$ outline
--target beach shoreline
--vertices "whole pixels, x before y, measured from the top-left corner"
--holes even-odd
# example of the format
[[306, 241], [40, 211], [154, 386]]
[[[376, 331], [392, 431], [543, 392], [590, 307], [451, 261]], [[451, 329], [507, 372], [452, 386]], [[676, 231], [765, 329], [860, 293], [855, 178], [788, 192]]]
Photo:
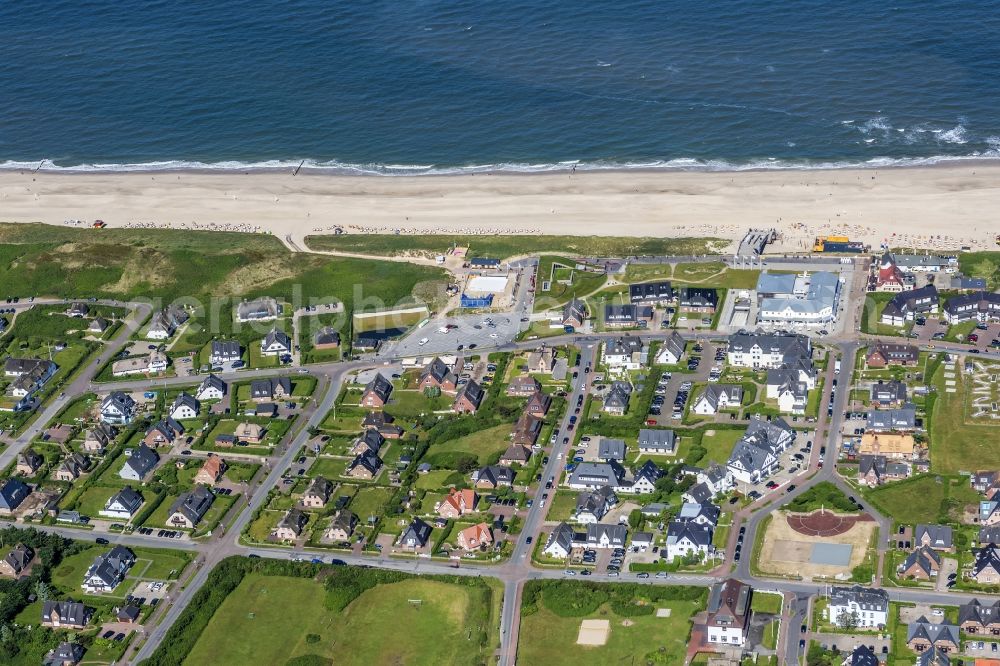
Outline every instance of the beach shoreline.
[[270, 171], [169, 170], [157, 172], [0, 171], [0, 221], [63, 224], [68, 220], [104, 220], [110, 227], [207, 229], [271, 233], [304, 248], [304, 237], [342, 230], [348, 233], [531, 234], [676, 237], [719, 237], [730, 241], [732, 250], [748, 228], [775, 228], [782, 236], [771, 252], [808, 252], [816, 235], [844, 235], [877, 248], [880, 244], [947, 251], [997, 249], [995, 238], [1000, 231], [992, 213], [1000, 208], [1000, 162], [985, 160], [956, 164], [879, 169], [700, 171], [642, 169], [372, 177], [277, 169]]

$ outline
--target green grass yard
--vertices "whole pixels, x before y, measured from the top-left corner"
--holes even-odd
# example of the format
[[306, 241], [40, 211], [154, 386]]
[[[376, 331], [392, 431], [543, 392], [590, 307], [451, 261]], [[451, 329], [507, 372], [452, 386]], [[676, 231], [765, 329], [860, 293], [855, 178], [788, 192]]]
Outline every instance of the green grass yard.
[[978, 502], [979, 496], [969, 485], [967, 477], [954, 477], [931, 475], [921, 475], [875, 488], [864, 493], [879, 511], [900, 523], [912, 524], [919, 523], [948, 522], [957, 519], [964, 505]]
[[[484, 610], [475, 607], [472, 596], [464, 587], [431, 580], [414, 579], [377, 586], [364, 592], [339, 614], [330, 612], [324, 604], [326, 593], [318, 582], [306, 578], [272, 577], [249, 574], [215, 613], [184, 663], [241, 666], [248, 663], [282, 664], [291, 659], [313, 655], [328, 663], [364, 665], [421, 664], [478, 664], [487, 661], [488, 655], [467, 641], [468, 629], [478, 629], [466, 623], [469, 617]], [[419, 599], [419, 606], [410, 602]]]

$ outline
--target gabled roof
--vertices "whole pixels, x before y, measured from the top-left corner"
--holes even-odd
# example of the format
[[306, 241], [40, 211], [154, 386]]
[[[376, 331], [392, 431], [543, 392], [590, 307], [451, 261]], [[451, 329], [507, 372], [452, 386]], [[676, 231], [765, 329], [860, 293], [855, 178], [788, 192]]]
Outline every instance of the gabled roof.
[[477, 408], [479, 407], [485, 395], [485, 392], [479, 384], [473, 380], [469, 380], [467, 384], [460, 390], [456, 398], [456, 402], [463, 397], [468, 400], [471, 404]]
[[0, 509], [11, 511], [17, 508], [30, 493], [31, 489], [21, 481], [15, 478], [9, 478], [0, 488]]
[[915, 565], [928, 577], [940, 568], [941, 558], [931, 547], [921, 546], [909, 554], [902, 564], [902, 570], [907, 571]]
[[943, 622], [939, 624], [930, 623], [926, 617], [922, 616], [916, 621], [908, 625], [907, 632], [907, 643], [915, 639], [924, 639], [933, 644], [939, 641], [948, 641], [957, 646], [959, 643], [959, 627]]
[[211, 506], [215, 498], [214, 494], [205, 486], [201, 485], [197, 485], [192, 491], [184, 494], [179, 497], [170, 508], [170, 515], [180, 512], [191, 524], [196, 525], [200, 522]]
[[425, 546], [429, 540], [432, 530], [431, 526], [419, 518], [415, 518], [408, 526], [401, 536], [401, 542], [406, 543], [411, 542], [415, 543], [420, 547]]
[[849, 666], [880, 666], [880, 662], [877, 655], [866, 645], [860, 645], [855, 648], [850, 657]]
[[953, 547], [953, 534], [952, 527], [947, 525], [923, 524], [918, 524], [915, 528], [913, 536], [915, 542], [922, 542], [925, 537], [929, 540], [930, 547], [936, 549], [949, 549]]
[[291, 340], [287, 334], [282, 330], [276, 327], [269, 331], [263, 340], [262, 347], [266, 349], [276, 344], [285, 349], [291, 349]]
[[143, 504], [143, 498], [141, 494], [129, 486], [126, 486], [120, 490], [109, 498], [104, 507], [109, 508], [116, 504], [133, 513]]
[[319, 497], [324, 503], [328, 501], [334, 490], [334, 484], [322, 476], [316, 476], [305, 491], [304, 496], [310, 496]]
[[308, 516], [297, 509], [294, 508], [287, 511], [283, 518], [278, 522], [277, 529], [290, 529], [295, 535], [300, 535], [308, 520]]
[[315, 345], [321, 345], [340, 344], [340, 332], [331, 327], [322, 327], [317, 333], [315, 337]]
[[392, 390], [392, 384], [384, 377], [379, 372], [366, 386], [364, 392], [366, 394], [373, 393], [380, 398], [383, 403], [387, 401]]
[[676, 435], [673, 430], [659, 429], [648, 429], [644, 428], [639, 430], [638, 443], [640, 448], [651, 448], [669, 451], [675, 450], [676, 442]]
[[438, 385], [449, 382], [454, 383], [457, 379], [451, 370], [439, 357], [435, 357], [424, 369], [420, 378], [421, 383], [427, 379], [431, 379], [434, 383]]
[[715, 584], [711, 587], [707, 606], [708, 614], [707, 626], [743, 627], [750, 612], [750, 599], [752, 591], [751, 587], [735, 579], [730, 578]]
[[361, 467], [365, 469], [373, 476], [377, 474], [383, 463], [381, 459], [372, 449], [367, 449], [359, 455], [355, 457], [348, 467], [347, 471], [349, 472], [357, 467]]
[[867, 611], [874, 611], [887, 612], [889, 602], [888, 595], [884, 590], [876, 588], [868, 588], [857, 585], [850, 587], [832, 587], [830, 597], [830, 606], [844, 606], [854, 603], [858, 605], [860, 609]]
[[985, 626], [994, 623], [1000, 623], [1000, 600], [996, 600], [988, 605], [984, 605], [975, 598], [972, 601], [959, 607], [958, 622], [960, 626], [968, 622], [974, 622]]
[[114, 391], [103, 399], [101, 406], [102, 412], [112, 409], [124, 414], [130, 414], [134, 412], [136, 404], [133, 398], [129, 395], [120, 391]]
[[710, 526], [696, 523], [692, 521], [672, 521], [668, 523], [666, 535], [666, 542], [669, 547], [685, 540], [687, 540], [699, 547], [708, 547], [712, 541], [712, 530]]
[[225, 382], [214, 374], [210, 374], [203, 381], [199, 388], [199, 393], [211, 388], [217, 389], [224, 394], [227, 390], [227, 386]]
[[172, 411], [184, 406], [188, 407], [194, 411], [199, 412], [199, 405], [197, 400], [192, 396], [183, 391], [182, 393], [177, 396], [171, 408]]
[[574, 530], [567, 523], [563, 522], [553, 529], [548, 538], [545, 548], [547, 552], [555, 543], [567, 552], [572, 550], [577, 536]]

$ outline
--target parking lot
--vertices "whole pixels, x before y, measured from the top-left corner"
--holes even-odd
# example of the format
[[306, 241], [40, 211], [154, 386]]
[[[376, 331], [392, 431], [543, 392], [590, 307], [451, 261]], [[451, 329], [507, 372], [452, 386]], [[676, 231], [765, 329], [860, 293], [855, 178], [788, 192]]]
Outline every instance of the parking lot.
[[[714, 367], [724, 369], [726, 343], [715, 343], [707, 341], [699, 343], [701, 351], [697, 348], [680, 362], [693, 370], [689, 372], [664, 373], [656, 390], [650, 412], [646, 417], [648, 425], [673, 426], [680, 425], [680, 420], [685, 406], [691, 398], [690, 390], [695, 382], [708, 382]], [[696, 365], [690, 362], [695, 358], [700, 359]]]
[[421, 328], [414, 330], [400, 340], [383, 345], [379, 352], [379, 357], [401, 357], [447, 353], [454, 353], [456, 349], [460, 350], [502, 346], [512, 342], [523, 326], [528, 326], [512, 314], [468, 314], [448, 317], [444, 319], [436, 319]]

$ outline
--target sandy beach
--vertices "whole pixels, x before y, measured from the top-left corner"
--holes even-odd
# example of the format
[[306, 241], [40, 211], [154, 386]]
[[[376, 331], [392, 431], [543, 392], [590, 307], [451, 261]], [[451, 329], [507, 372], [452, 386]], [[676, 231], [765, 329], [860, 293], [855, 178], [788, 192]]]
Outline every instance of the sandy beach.
[[770, 252], [809, 250], [815, 235], [841, 234], [877, 246], [881, 243], [924, 249], [998, 249], [994, 239], [1000, 231], [1000, 164], [971, 164], [878, 170], [718, 172], [591, 172], [520, 175], [487, 174], [431, 177], [354, 177], [284, 172], [40, 173], [0, 171], [0, 221], [63, 224], [68, 220], [102, 220], [113, 227], [168, 227], [269, 232], [303, 247], [306, 235], [331, 232], [337, 226], [349, 233], [551, 234], [673, 237], [712, 236], [738, 241], [749, 227], [777, 227], [783, 238]]

